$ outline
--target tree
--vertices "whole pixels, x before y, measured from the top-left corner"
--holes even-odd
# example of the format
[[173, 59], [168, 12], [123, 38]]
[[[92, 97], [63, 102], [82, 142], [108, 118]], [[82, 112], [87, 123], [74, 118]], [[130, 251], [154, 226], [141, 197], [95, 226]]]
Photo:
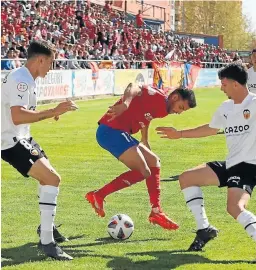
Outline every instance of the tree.
[[252, 43], [255, 38], [256, 33], [251, 30], [251, 22], [247, 17], [243, 15], [242, 10], [242, 1], [210, 1], [184, 1], [184, 32], [191, 33], [203, 34], [212, 35], [223, 35], [224, 41], [224, 47], [230, 49], [234, 50], [238, 49], [241, 50], [245, 50], [250, 49]]

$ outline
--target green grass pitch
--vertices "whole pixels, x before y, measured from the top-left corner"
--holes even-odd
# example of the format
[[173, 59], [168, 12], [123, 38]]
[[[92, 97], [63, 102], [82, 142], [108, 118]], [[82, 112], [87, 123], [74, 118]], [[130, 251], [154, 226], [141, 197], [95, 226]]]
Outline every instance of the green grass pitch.
[[[95, 137], [97, 121], [107, 109], [119, 97], [83, 101], [78, 101], [79, 111], [65, 115], [57, 122], [51, 119], [32, 125], [32, 134], [45, 150], [52, 164], [62, 176], [62, 180], [58, 203], [56, 224], [64, 223], [60, 231], [72, 240], [62, 245], [65, 251], [74, 257], [73, 262], [57, 262], [37, 254], [37, 238], [36, 231], [39, 221], [39, 213], [37, 197], [37, 182], [31, 179], [25, 179], [3, 161], [2, 166], [2, 268], [9, 269], [41, 270], [72, 269], [98, 270], [103, 269], [199, 269], [220, 270], [239, 269], [255, 269], [255, 265], [248, 263], [256, 257], [256, 245], [247, 235], [243, 228], [226, 213], [226, 190], [215, 187], [203, 188], [207, 213], [211, 223], [220, 230], [219, 237], [207, 245], [203, 253], [188, 253], [186, 250], [194, 238], [195, 223], [191, 214], [187, 209], [177, 181], [161, 181], [161, 197], [163, 209], [168, 215], [181, 225], [178, 231], [167, 231], [148, 223], [148, 217], [150, 210], [145, 181], [107, 197], [105, 208], [107, 216], [102, 219], [97, 216], [84, 198], [85, 193], [101, 186], [127, 169], [108, 153], [98, 146]], [[189, 128], [209, 122], [213, 113], [226, 96], [218, 89], [195, 89], [199, 106], [181, 115], [173, 115], [161, 120], [154, 120], [151, 125], [150, 134], [150, 142], [152, 149], [161, 159], [163, 180], [170, 180], [169, 176], [175, 176], [187, 169], [207, 161], [224, 159], [227, 152], [223, 135], [199, 139], [168, 140], [159, 138], [155, 131], [155, 127], [165, 125], [180, 128]], [[121, 242], [110, 239], [106, 231], [106, 225], [111, 216], [118, 213], [124, 213], [129, 215], [135, 223], [135, 231], [129, 240]], [[249, 209], [256, 214], [255, 194], [249, 205]]]

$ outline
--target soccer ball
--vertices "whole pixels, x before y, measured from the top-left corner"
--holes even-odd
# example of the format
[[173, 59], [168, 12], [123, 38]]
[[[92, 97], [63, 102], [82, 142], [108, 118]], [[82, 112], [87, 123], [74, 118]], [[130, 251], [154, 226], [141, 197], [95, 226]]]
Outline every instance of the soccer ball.
[[110, 219], [107, 230], [110, 236], [115, 239], [122, 240], [128, 239], [132, 234], [134, 230], [134, 224], [132, 220], [128, 215], [122, 214], [117, 214]]

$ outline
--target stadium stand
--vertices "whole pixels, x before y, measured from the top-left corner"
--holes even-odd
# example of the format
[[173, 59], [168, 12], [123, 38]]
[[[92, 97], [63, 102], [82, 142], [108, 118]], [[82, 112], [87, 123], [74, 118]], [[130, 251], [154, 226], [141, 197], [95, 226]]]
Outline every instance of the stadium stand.
[[[145, 25], [141, 26], [141, 19], [139, 25], [137, 19], [133, 21], [127, 19], [122, 11], [114, 9], [110, 1], [105, 1], [105, 6], [95, 4], [86, 2], [62, 1], [47, 1], [1, 1], [1, 8], [2, 17], [1, 34], [1, 58], [6, 60], [1, 60], [1, 69], [8, 70], [22, 65], [22, 59], [26, 58], [27, 50], [30, 41], [34, 39], [44, 39], [49, 40], [55, 44], [56, 48], [56, 58], [55, 69], [85, 69], [90, 68], [88, 62], [80, 60], [101, 60], [112, 61], [112, 65], [107, 65], [108, 67], [121, 69], [130, 68], [143, 68], [152, 66], [152, 61], [162, 61], [168, 55], [170, 60], [183, 61], [202, 66], [201, 62], [220, 63], [224, 63], [231, 62], [233, 57], [229, 55], [225, 49], [207, 44], [200, 44], [194, 41], [190, 38], [179, 37], [172, 32], [154, 31]], [[212, 67], [208, 63], [208, 67]]]

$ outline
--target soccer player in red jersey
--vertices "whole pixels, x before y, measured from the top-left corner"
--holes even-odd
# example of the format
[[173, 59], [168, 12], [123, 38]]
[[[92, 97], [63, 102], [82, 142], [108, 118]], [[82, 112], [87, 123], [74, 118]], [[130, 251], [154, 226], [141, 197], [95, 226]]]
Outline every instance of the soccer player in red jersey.
[[[122, 174], [101, 188], [95, 191], [88, 192], [85, 196], [96, 212], [99, 216], [104, 217], [105, 215], [103, 204], [105, 197], [117, 191], [137, 183], [145, 179], [149, 195], [152, 210], [149, 216], [149, 221], [154, 224], [158, 224], [165, 229], [171, 230], [175, 230], [179, 228], [177, 224], [165, 215], [160, 206], [160, 161], [158, 156], [151, 151], [148, 141], [148, 130], [151, 119], [162, 118], [170, 114], [176, 113], [179, 114], [191, 108], [196, 107], [196, 99], [193, 91], [181, 88], [174, 90], [171, 94], [167, 96], [160, 90], [149, 86], [135, 87], [130, 83], [119, 101], [109, 108], [107, 112], [99, 121], [96, 137], [100, 146], [108, 151], [129, 168], [130, 170]], [[132, 135], [139, 131], [141, 131], [141, 141], [136, 140]]]

